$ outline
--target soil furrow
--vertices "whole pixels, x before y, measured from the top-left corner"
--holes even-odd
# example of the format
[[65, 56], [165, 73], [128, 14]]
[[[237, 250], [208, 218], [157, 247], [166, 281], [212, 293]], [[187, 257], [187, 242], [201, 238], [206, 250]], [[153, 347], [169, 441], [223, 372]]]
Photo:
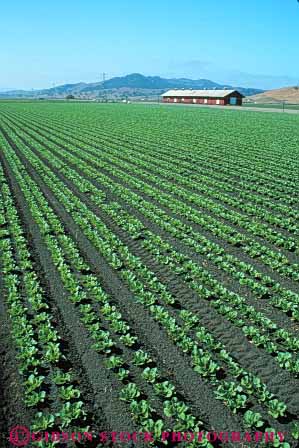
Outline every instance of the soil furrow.
[[[86, 203], [92, 211], [102, 219], [125, 244], [127, 244], [133, 254], [139, 256], [141, 259], [169, 289], [171, 293], [176, 293], [177, 298], [180, 303], [189, 309], [202, 316], [201, 320], [202, 324], [218, 338], [221, 342], [225, 343], [230, 352], [243, 367], [259, 376], [269, 387], [272, 391], [272, 380], [275, 376], [272, 372], [280, 372], [283, 379], [280, 390], [276, 392], [279, 398], [283, 400], [290, 396], [291, 400], [287, 402], [290, 408], [293, 413], [299, 412], [298, 404], [299, 400], [298, 387], [298, 381], [293, 378], [288, 372], [282, 371], [272, 357], [263, 350], [258, 349], [248, 342], [243, 333], [220, 315], [195, 293], [188, 288], [184, 283], [170, 272], [167, 267], [162, 267], [153, 260], [137, 241], [132, 241], [128, 235], [111, 222], [108, 217], [95, 206], [67, 179], [53, 167], [51, 167], [52, 171], [80, 198], [82, 202]], [[279, 317], [280, 313], [275, 313], [280, 321]], [[31, 176], [35, 175], [32, 169]], [[275, 382], [275, 391], [277, 389]]]
[[[174, 345], [169, 342], [165, 333], [157, 323], [153, 321], [148, 311], [131, 299], [131, 294], [126, 288], [106, 261], [102, 258], [89, 241], [82, 233], [80, 229], [70, 216], [58, 202], [25, 158], [20, 154], [18, 149], [14, 148], [32, 178], [37, 184], [53, 209], [67, 228], [69, 234], [76, 242], [80, 250], [105, 289], [116, 302], [123, 316], [130, 324], [134, 331], [144, 343], [149, 353], [153, 355], [162, 368], [172, 369], [174, 373], [174, 383], [181, 394], [199, 410], [200, 415], [204, 415], [212, 427], [219, 430], [228, 430], [232, 428], [241, 428], [240, 423], [236, 417], [231, 415], [227, 408], [214, 398], [213, 393], [209, 385], [204, 381], [189, 367], [186, 355], [179, 354]], [[75, 323], [67, 320], [72, 321], [72, 306], [66, 303], [67, 314], [64, 320], [71, 332], [76, 331], [77, 338], [75, 341], [83, 360], [83, 365], [90, 370], [90, 376], [95, 375], [96, 368], [92, 369], [91, 366], [95, 367], [95, 359], [88, 360], [87, 354], [92, 351], [86, 344], [86, 339], [82, 340], [82, 331], [76, 328]], [[111, 389], [111, 383], [105, 387], [97, 378], [93, 378], [96, 382], [99, 400], [101, 395], [107, 398], [107, 402], [102, 403], [106, 415], [105, 405], [110, 406], [114, 401], [110, 398], [115, 398], [115, 389], [107, 396], [102, 391]], [[114, 421], [114, 429], [125, 427], [116, 422], [123, 421], [125, 412]], [[12, 183], [17, 184], [9, 170], [8, 175], [12, 179]], [[37, 252], [43, 251], [44, 247], [40, 247]], [[23, 202], [22, 210], [27, 207]], [[91, 358], [97, 356], [92, 353]]]

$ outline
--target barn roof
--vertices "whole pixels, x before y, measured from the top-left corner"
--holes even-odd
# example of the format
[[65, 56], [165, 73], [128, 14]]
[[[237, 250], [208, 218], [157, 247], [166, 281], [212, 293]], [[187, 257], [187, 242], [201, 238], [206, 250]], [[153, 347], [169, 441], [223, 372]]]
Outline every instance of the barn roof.
[[202, 90], [176, 89], [172, 89], [162, 94], [162, 96], [171, 97], [210, 97], [223, 98], [233, 93], [237, 93], [240, 94], [238, 91], [234, 90], [214, 90], [216, 89], [210, 90]]

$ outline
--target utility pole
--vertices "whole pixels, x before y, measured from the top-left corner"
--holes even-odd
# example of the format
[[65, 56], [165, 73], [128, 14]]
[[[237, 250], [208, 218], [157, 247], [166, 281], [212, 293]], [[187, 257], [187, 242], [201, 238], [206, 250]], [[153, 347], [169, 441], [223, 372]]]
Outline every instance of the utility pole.
[[[103, 72], [102, 75], [102, 82], [104, 83], [105, 82], [107, 73]], [[105, 93], [104, 92], [103, 98], [106, 102], [107, 101]]]
[[53, 97], [55, 97], [56, 91], [56, 87], [54, 82], [52, 83], [53, 93]]

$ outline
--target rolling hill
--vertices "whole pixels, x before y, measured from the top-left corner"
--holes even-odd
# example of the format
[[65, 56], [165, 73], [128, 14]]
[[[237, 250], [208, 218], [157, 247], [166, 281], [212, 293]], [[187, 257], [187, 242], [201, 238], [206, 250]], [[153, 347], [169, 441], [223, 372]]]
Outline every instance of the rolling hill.
[[260, 89], [245, 88], [227, 85], [222, 85], [207, 79], [201, 79], [195, 80], [184, 78], [176, 78], [172, 79], [162, 78], [158, 76], [146, 76], [137, 73], [133, 73], [122, 77], [115, 77], [105, 81], [94, 83], [85, 83], [67, 84], [47, 89], [26, 91], [24, 90], [16, 90], [4, 92], [0, 92], [0, 98], [12, 98], [16, 97], [21, 98], [63, 98], [67, 95], [72, 95], [83, 98], [102, 98], [139, 97], [151, 97], [159, 95], [168, 89], [176, 88], [197, 89], [223, 89], [224, 87], [237, 89], [246, 96], [257, 94], [264, 91]]
[[285, 101], [286, 103], [299, 104], [299, 86], [290, 87], [272, 90], [267, 91], [251, 96], [250, 95], [250, 100], [259, 103], [272, 103]]

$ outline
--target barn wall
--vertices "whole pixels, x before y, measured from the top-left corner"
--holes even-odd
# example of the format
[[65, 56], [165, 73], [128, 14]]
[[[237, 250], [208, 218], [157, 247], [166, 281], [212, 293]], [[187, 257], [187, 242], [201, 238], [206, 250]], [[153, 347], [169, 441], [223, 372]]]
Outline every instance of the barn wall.
[[[229, 105], [230, 100], [230, 96], [229, 96], [225, 98], [196, 98], [190, 97], [184, 98], [183, 102], [181, 97], [162, 97], [162, 102], [167, 103], [174, 103], [193, 104], [197, 104], [218, 105]], [[241, 97], [237, 97], [237, 105], [241, 106], [242, 104], [242, 97], [240, 96]]]
[[235, 97], [236, 99], [236, 105], [238, 106], [242, 106], [243, 99], [242, 95], [241, 95], [238, 93], [234, 93], [225, 98], [226, 102], [224, 103], [228, 105], [230, 104], [230, 99], [231, 97]]

